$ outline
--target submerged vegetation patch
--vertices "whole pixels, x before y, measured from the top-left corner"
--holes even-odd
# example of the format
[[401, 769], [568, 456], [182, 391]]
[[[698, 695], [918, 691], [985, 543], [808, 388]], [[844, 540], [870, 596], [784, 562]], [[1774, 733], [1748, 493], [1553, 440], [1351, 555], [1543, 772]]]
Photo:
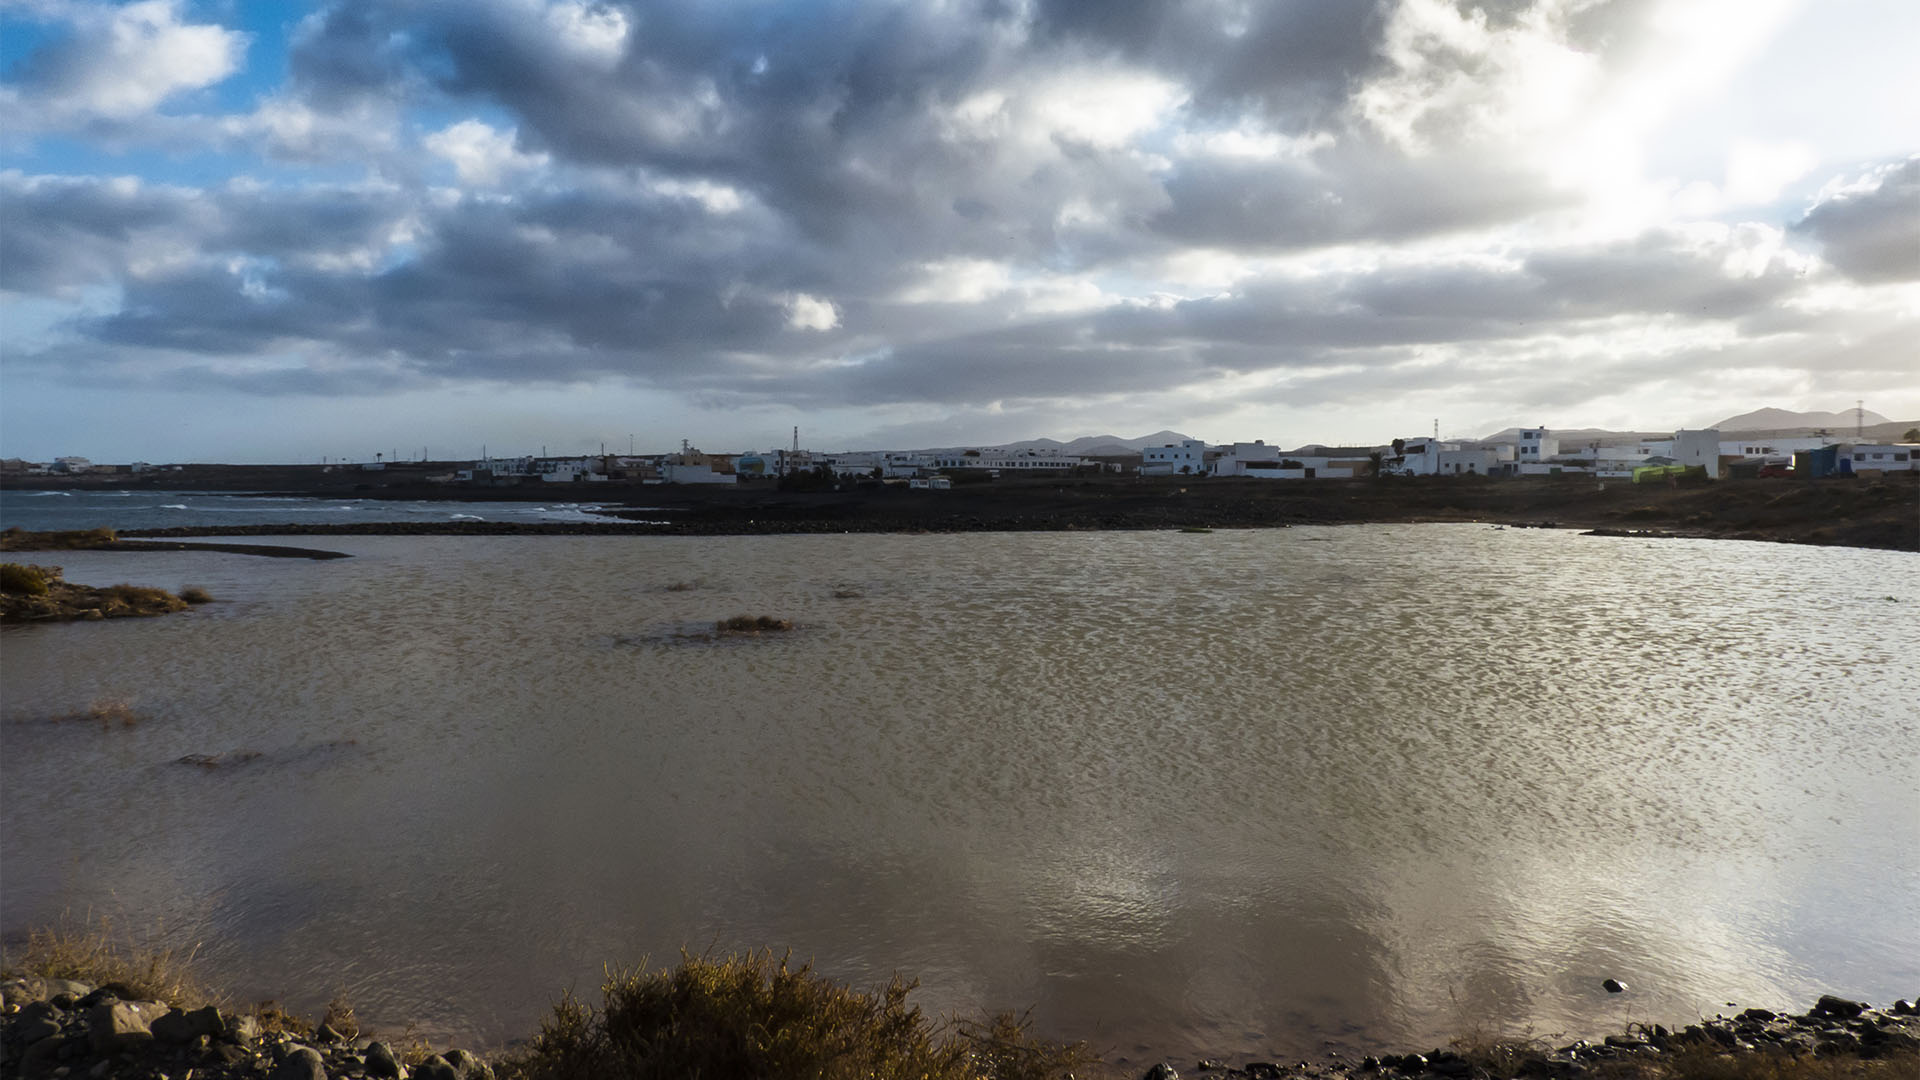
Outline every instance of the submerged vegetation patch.
[[753, 616], [743, 614], [721, 620], [716, 623], [716, 633], [722, 636], [735, 635], [749, 635], [790, 631], [794, 629], [795, 624], [790, 620], [764, 615]]

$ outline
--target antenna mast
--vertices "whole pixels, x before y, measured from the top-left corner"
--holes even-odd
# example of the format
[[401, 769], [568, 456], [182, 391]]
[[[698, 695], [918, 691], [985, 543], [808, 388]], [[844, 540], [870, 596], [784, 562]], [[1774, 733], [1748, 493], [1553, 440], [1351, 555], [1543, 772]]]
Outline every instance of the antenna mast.
[[1864, 423], [1863, 414], [1863, 399], [1856, 399], [1856, 440], [1862, 439]]

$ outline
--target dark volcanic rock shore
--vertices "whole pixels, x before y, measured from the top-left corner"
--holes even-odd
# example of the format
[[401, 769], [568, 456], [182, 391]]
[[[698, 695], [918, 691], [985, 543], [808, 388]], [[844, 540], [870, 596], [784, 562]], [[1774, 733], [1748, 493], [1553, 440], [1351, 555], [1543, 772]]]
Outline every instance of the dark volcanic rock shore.
[[[356, 1031], [303, 1024], [276, 1012], [227, 1012], [211, 1005], [185, 1011], [156, 1001], [122, 1000], [112, 985], [100, 987], [62, 979], [16, 978], [0, 984], [0, 1076], [34, 1080], [64, 1077], [129, 1080], [495, 1080], [517, 1075], [511, 1059], [497, 1068], [464, 1049], [433, 1053], [424, 1047], [401, 1048]], [[1904, 999], [1885, 1010], [1834, 997], [1822, 997], [1807, 1013], [1789, 1016], [1754, 1008], [1671, 1031], [1655, 1024], [1593, 1042], [1580, 1041], [1555, 1048], [1512, 1042], [1473, 1044], [1345, 1061], [1228, 1063], [1206, 1059], [1185, 1068], [1157, 1062], [1140, 1074], [1146, 1080], [1176, 1080], [1183, 1075], [1222, 1080], [1514, 1080], [1608, 1080], [1612, 1078], [1793, 1077], [1795, 1064], [1817, 1062], [1823, 1076], [1920, 1076], [1920, 1014]], [[1132, 1070], [1107, 1068], [1105, 1075], [1132, 1076]]]
[[1872, 1075], [1920, 1078], [1920, 1010], [1904, 999], [1886, 1009], [1825, 995], [1806, 1014], [1791, 1015], [1755, 1008], [1671, 1030], [1660, 1025], [1638, 1026], [1595, 1042], [1581, 1040], [1555, 1047], [1531, 1042], [1462, 1040], [1441, 1049], [1364, 1057], [1359, 1061], [1250, 1062], [1233, 1067], [1218, 1061], [1200, 1061], [1187, 1071], [1164, 1061], [1145, 1070], [1144, 1080], [1176, 1080], [1183, 1075], [1219, 1080], [1279, 1080], [1284, 1077], [1320, 1080], [1607, 1080], [1614, 1078], [1688, 1078], [1698, 1076], [1772, 1078], [1800, 1076], [1792, 1067], [1812, 1061], [1824, 1067], [1819, 1076]]
[[156, 1001], [122, 1000], [112, 986], [98, 987], [63, 979], [21, 978], [0, 984], [6, 1015], [0, 1022], [0, 1076], [28, 1079], [65, 1077], [130, 1080], [314, 1080], [409, 1077], [413, 1080], [494, 1080], [494, 1070], [478, 1057], [460, 1049], [432, 1055], [421, 1049], [408, 1054], [370, 1037], [338, 1032], [323, 1024], [315, 1029], [274, 1013], [229, 1013], [211, 1005], [184, 1011]]

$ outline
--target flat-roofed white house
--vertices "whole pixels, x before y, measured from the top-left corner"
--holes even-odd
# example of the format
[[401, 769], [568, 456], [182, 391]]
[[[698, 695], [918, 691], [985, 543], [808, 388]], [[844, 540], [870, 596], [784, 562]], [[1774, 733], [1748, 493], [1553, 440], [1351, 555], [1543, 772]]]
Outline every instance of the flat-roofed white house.
[[1524, 428], [1517, 431], [1514, 445], [1515, 461], [1521, 465], [1538, 464], [1548, 460], [1559, 453], [1559, 440], [1551, 436], [1546, 428]]
[[1140, 470], [1142, 475], [1194, 475], [1204, 472], [1207, 468], [1205, 443], [1201, 441], [1188, 439], [1158, 447], [1145, 447], [1142, 452], [1142, 463]]
[[1841, 454], [1850, 463], [1852, 471], [1857, 472], [1873, 470], [1892, 471], [1910, 471], [1914, 469], [1914, 454], [1920, 451], [1920, 446], [1901, 444], [1866, 444], [1862, 443], [1841, 447]]
[[1692, 467], [1697, 466], [1704, 468], [1709, 479], [1718, 479], [1720, 475], [1720, 433], [1717, 429], [1689, 430], [1682, 429], [1675, 432], [1671, 450], [1665, 456], [1671, 457], [1676, 464]]

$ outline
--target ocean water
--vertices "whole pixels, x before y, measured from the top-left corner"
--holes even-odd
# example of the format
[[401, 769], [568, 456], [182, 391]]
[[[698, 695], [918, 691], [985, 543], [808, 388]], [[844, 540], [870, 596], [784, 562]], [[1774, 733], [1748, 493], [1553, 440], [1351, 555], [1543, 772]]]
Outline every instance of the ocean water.
[[51, 490], [47, 491], [0, 491], [0, 528], [18, 527], [34, 531], [100, 528], [135, 529], [255, 525], [470, 521], [617, 523], [619, 519], [598, 513], [601, 504], [586, 502], [478, 502], [368, 499], [216, 494], [201, 492]]
[[[1633, 1019], [1675, 1023], [1741, 1005], [1800, 1006], [1829, 991], [1881, 1002], [1920, 991], [1920, 559], [1907, 553], [1426, 525], [1254, 531], [907, 536], [336, 538], [356, 558], [319, 563], [204, 553], [59, 553], [74, 580], [207, 587], [221, 602], [165, 619], [7, 628], [1, 636], [0, 784], [5, 810], [0, 933], [93, 913], [199, 952], [210, 975], [246, 996], [313, 1008], [344, 990], [367, 1022], [482, 1043], [527, 1034], [561, 988], [595, 989], [603, 962], [671, 961], [679, 949], [786, 948], [863, 987], [907, 974], [932, 1012], [1031, 1006], [1040, 1033], [1088, 1039], [1114, 1059], [1269, 1058], [1433, 1044], [1468, 1028], [1593, 1036]], [[701, 631], [740, 612], [796, 619], [792, 633], [715, 642]], [[144, 718], [131, 728], [59, 717], [123, 699]]]

